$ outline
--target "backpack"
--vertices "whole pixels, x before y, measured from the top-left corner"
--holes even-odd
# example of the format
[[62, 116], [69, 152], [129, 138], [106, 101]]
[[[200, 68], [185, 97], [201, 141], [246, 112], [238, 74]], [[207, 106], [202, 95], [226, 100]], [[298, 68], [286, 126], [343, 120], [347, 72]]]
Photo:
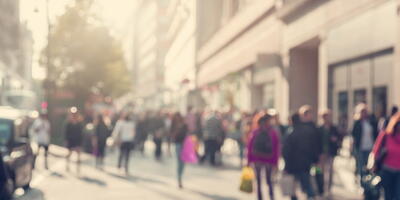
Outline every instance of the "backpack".
[[255, 136], [252, 151], [253, 149], [253, 154], [258, 156], [265, 157], [271, 157], [271, 156], [273, 152], [272, 141], [270, 135], [268, 131], [262, 131], [257, 135]]

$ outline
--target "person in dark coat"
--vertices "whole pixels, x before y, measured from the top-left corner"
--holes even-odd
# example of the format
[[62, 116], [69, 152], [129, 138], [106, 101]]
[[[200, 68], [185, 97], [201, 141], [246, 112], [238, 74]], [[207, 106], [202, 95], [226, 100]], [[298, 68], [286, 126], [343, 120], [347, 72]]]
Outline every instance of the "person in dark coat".
[[68, 150], [68, 153], [66, 157], [67, 161], [66, 168], [67, 171], [69, 171], [69, 163], [72, 152], [76, 152], [77, 154], [77, 171], [79, 174], [80, 170], [80, 166], [81, 162], [80, 157], [81, 149], [83, 141], [83, 125], [81, 116], [80, 116], [76, 107], [74, 107], [70, 109], [70, 112], [68, 120], [68, 121], [65, 127], [65, 136], [66, 146]]
[[165, 133], [165, 124], [163, 116], [161, 112], [160, 112], [154, 117], [153, 122], [154, 129], [153, 132], [153, 141], [155, 145], [155, 151], [154, 153], [155, 157], [157, 160], [161, 160], [162, 152], [162, 144]]
[[205, 150], [204, 155], [200, 158], [200, 163], [204, 163], [204, 162], [208, 157], [211, 165], [215, 166], [217, 165], [216, 158], [216, 154], [218, 151], [223, 141], [225, 133], [221, 119], [219, 117], [216, 112], [215, 112], [210, 115], [210, 117], [206, 120], [204, 130], [204, 142]]
[[360, 177], [364, 176], [366, 166], [368, 162], [368, 158], [373, 148], [373, 146], [378, 135], [378, 128], [376, 120], [374, 117], [369, 115], [368, 109], [366, 104], [358, 104], [356, 108], [355, 120], [352, 131], [353, 141], [353, 151], [356, 158], [357, 173]]
[[321, 186], [323, 190], [320, 192], [324, 193], [324, 191], [330, 192], [333, 182], [333, 172], [334, 160], [338, 153], [338, 151], [341, 146], [342, 140], [342, 136], [339, 132], [337, 127], [332, 123], [331, 114], [331, 110], [325, 110], [321, 115], [323, 123], [318, 129], [321, 137], [322, 153], [320, 159], [320, 165], [322, 170], [323, 176], [324, 181], [322, 183], [323, 185]]
[[147, 140], [148, 134], [148, 122], [147, 115], [145, 114], [141, 114], [143, 115], [140, 115], [136, 128], [135, 143], [137, 145], [137, 149], [144, 155], [145, 147], [145, 141]]
[[[315, 192], [312, 186], [310, 178], [310, 170], [312, 166], [318, 162], [321, 151], [320, 139], [317, 128], [313, 121], [312, 111], [310, 106], [303, 106], [299, 109], [299, 113], [301, 121], [293, 125], [293, 130], [287, 137], [283, 149], [283, 155], [285, 162], [285, 171], [295, 177], [297, 181], [299, 181], [303, 191], [306, 193], [309, 199], [314, 199], [315, 195]], [[297, 199], [296, 197], [292, 197], [292, 199]]]
[[95, 151], [96, 158], [96, 167], [101, 168], [102, 170], [104, 163], [105, 152], [106, 146], [106, 142], [108, 137], [110, 137], [111, 133], [111, 129], [109, 125], [107, 125], [102, 115], [99, 115], [98, 118], [97, 124], [95, 128], [95, 132], [96, 152]]

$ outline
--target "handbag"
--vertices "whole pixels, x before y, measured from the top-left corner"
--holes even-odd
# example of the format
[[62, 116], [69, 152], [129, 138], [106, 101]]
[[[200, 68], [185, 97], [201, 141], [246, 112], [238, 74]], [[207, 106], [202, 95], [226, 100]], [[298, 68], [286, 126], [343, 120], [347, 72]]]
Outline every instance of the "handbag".
[[379, 200], [381, 191], [381, 177], [377, 175], [374, 173], [369, 173], [361, 179], [361, 185], [364, 190], [364, 199], [367, 200]]
[[295, 188], [296, 182], [294, 181], [296, 181], [294, 176], [285, 172], [283, 172], [281, 176], [280, 182], [280, 186], [283, 196], [294, 196], [296, 192], [296, 186]]
[[368, 159], [373, 163], [371, 164], [369, 164], [368, 169], [374, 173], [376, 174], [381, 171], [384, 161], [387, 155], [386, 141], [388, 136], [385, 134], [383, 138], [381, 143], [380, 143], [378, 148], [377, 155], [373, 155], [372, 158]]
[[198, 161], [197, 153], [196, 152], [196, 145], [192, 137], [190, 136], [186, 136], [183, 144], [183, 148], [180, 155], [181, 156], [181, 160], [185, 163], [197, 163]]
[[247, 193], [252, 193], [253, 191], [253, 181], [255, 176], [254, 173], [253, 169], [250, 167], [244, 167], [242, 170], [241, 180], [240, 185], [240, 191]]

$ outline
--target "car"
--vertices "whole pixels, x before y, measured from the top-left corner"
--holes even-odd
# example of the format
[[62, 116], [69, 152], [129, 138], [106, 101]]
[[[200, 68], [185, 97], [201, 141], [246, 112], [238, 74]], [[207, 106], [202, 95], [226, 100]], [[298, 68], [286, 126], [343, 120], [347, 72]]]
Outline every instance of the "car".
[[26, 118], [23, 113], [16, 109], [5, 107], [0, 107], [0, 154], [2, 158], [5, 172], [6, 176], [1, 178], [7, 182], [1, 185], [6, 185], [8, 189], [7, 191], [11, 194], [18, 188], [29, 189], [32, 178], [35, 156], [33, 152], [29, 138], [27, 122], [25, 122]]

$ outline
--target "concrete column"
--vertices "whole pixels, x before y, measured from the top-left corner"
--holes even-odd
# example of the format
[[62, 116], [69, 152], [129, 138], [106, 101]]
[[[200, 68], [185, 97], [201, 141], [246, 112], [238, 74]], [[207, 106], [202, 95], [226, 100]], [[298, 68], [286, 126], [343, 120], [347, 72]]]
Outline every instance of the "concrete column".
[[326, 34], [322, 33], [319, 38], [320, 40], [320, 44], [318, 48], [318, 91], [319, 96], [318, 97], [318, 110], [319, 112], [324, 110], [328, 108], [328, 80], [329, 82], [328, 75], [329, 70], [327, 54]]
[[397, 36], [398, 36], [396, 45], [395, 46], [394, 66], [393, 71], [393, 88], [394, 86], [393, 93], [393, 103], [397, 105], [400, 105], [400, 60], [400, 0], [398, 0], [397, 17], [398, 15], [397, 24]]
[[276, 95], [280, 95], [280, 108], [278, 108], [282, 122], [287, 123], [290, 115], [291, 115], [290, 110], [289, 112], [290, 107], [289, 102], [290, 95], [289, 94], [289, 75], [290, 59], [290, 55], [289, 51], [282, 53], [282, 66], [281, 71], [282, 75], [281, 76], [280, 87], [281, 87], [280, 91], [276, 91]]

